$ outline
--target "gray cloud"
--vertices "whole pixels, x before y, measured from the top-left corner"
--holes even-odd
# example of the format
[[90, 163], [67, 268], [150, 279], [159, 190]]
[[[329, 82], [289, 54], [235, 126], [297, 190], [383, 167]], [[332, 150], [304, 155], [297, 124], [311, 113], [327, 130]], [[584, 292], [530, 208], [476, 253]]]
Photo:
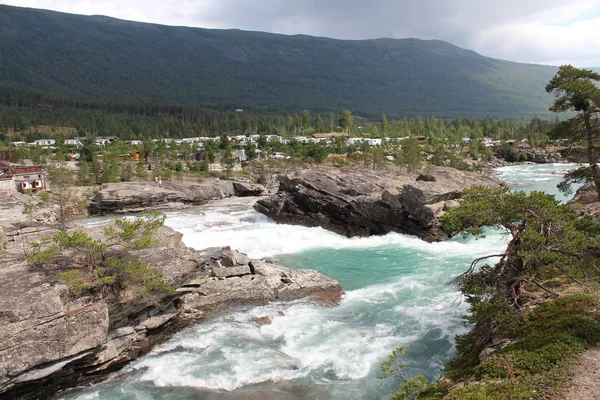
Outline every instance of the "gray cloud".
[[580, 66], [600, 66], [600, 57], [594, 49], [600, 48], [600, 0], [506, 0], [502, 1], [444, 0], [422, 0], [417, 2], [405, 0], [180, 0], [133, 0], [129, 1], [107, 0], [9, 0], [4, 3], [84, 14], [101, 14], [140, 21], [213, 28], [233, 28], [292, 34], [305, 34], [346, 39], [360, 39], [386, 37], [399, 38], [412, 37], [444, 40], [487, 56], [523, 62], [556, 64], [569, 63]]

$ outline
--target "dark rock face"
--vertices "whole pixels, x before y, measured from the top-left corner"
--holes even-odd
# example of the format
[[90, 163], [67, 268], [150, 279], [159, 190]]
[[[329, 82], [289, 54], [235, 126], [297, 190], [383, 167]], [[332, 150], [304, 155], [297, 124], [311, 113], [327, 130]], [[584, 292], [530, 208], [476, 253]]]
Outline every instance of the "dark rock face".
[[547, 150], [526, 150], [525, 152], [527, 159], [527, 161], [540, 164], [549, 163], [556, 163], [565, 162], [562, 156], [559, 152], [555, 151]]
[[385, 234], [391, 232], [396, 232], [416, 235], [425, 240], [432, 241], [444, 240], [448, 238], [439, 225], [438, 219], [447, 208], [445, 203], [461, 198], [463, 188], [473, 184], [494, 185], [500, 184], [497, 179], [479, 174], [463, 172], [448, 168], [438, 168], [431, 176], [434, 180], [420, 181], [416, 182], [414, 176], [391, 177], [377, 174], [364, 170], [338, 169], [326, 171], [304, 170], [291, 175], [278, 175], [280, 183], [279, 193], [256, 203], [255, 209], [280, 223], [297, 224], [311, 227], [318, 226], [349, 237]]
[[[329, 304], [338, 304], [344, 291], [336, 281], [311, 270], [293, 270], [250, 258], [243, 254], [230, 249], [208, 249], [201, 252], [185, 247], [181, 241], [181, 235], [164, 226], [157, 234], [159, 247], [132, 252], [124, 256], [137, 258], [161, 272], [166, 282], [176, 289], [176, 294], [156, 295], [135, 299], [124, 293], [117, 299], [114, 295], [98, 293], [92, 296], [76, 298], [48, 271], [34, 270], [25, 262], [23, 253], [26, 243], [55, 234], [58, 230], [47, 226], [0, 229], [7, 251], [0, 252], [0, 399], [31, 399], [48, 398], [55, 392], [71, 387], [99, 381], [108, 374], [121, 368], [128, 362], [147, 353], [154, 345], [164, 341], [183, 328], [206, 319], [216, 312], [228, 311], [234, 307], [247, 307], [279, 300], [292, 300], [307, 297]], [[87, 232], [97, 238], [101, 230]]]
[[253, 184], [238, 182], [233, 181], [233, 188], [237, 196], [241, 197], [256, 196], [260, 196], [265, 194], [266, 189], [263, 185], [257, 184]]
[[435, 182], [436, 180], [435, 176], [429, 174], [420, 174], [416, 179], [417, 183], [418, 181]]

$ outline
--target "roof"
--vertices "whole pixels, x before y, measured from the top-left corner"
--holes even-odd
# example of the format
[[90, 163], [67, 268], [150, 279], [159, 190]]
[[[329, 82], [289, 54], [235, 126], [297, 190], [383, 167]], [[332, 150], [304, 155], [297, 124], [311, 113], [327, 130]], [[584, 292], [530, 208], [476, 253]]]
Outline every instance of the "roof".
[[316, 133], [311, 136], [314, 138], [329, 138], [340, 137], [344, 137], [348, 136], [347, 133], [343, 132], [330, 132], [326, 133]]

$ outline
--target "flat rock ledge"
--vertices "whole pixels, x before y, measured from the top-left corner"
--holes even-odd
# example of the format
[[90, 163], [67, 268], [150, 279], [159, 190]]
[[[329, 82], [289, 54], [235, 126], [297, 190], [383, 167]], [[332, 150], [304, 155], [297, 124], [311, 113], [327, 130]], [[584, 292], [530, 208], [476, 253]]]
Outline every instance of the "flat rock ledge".
[[458, 205], [464, 188], [476, 184], [490, 186], [500, 185], [500, 181], [494, 177], [477, 173], [459, 171], [451, 168], [439, 167], [426, 175], [411, 175], [393, 176], [355, 168], [344, 168], [324, 170], [307, 169], [286, 175], [278, 175], [279, 192], [267, 198], [259, 199], [254, 208], [279, 223], [301, 225], [311, 227], [318, 226], [348, 237], [359, 236], [380, 235], [393, 232], [415, 235], [426, 241], [437, 241], [449, 239], [440, 227], [439, 219], [445, 211]]
[[[32, 399], [47, 398], [58, 391], [84, 384], [98, 382], [130, 361], [148, 353], [154, 345], [163, 342], [182, 329], [205, 320], [218, 313], [280, 301], [303, 299], [325, 305], [338, 305], [344, 292], [338, 282], [312, 270], [293, 270], [249, 257], [229, 248], [198, 251], [185, 247], [181, 241], [182, 235], [164, 226], [156, 236], [160, 243], [156, 248], [138, 251], [118, 256], [136, 257], [162, 273], [166, 281], [177, 290], [175, 294], [134, 299], [96, 295], [87, 297], [73, 298], [66, 287], [45, 270], [33, 270], [24, 260], [23, 251], [31, 251], [27, 243], [55, 234], [58, 230], [48, 225], [0, 228], [0, 296], [0, 399]], [[87, 230], [91, 235], [100, 235], [99, 231]]]
[[268, 193], [264, 186], [242, 182], [227, 180], [220, 180], [210, 182], [194, 183], [164, 182], [161, 187], [149, 182], [127, 182], [103, 184], [100, 189], [91, 200], [89, 206], [90, 215], [107, 215], [161, 209], [181, 209], [189, 206], [205, 204], [211, 201], [234, 196], [244, 197], [249, 196], [261, 196]]

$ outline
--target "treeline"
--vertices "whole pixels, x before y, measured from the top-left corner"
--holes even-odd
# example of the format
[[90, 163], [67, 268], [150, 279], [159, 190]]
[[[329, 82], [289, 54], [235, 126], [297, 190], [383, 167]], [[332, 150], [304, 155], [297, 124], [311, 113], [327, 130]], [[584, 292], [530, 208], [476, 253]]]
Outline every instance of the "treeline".
[[270, 134], [290, 138], [324, 132], [345, 131], [351, 136], [392, 137], [423, 136], [457, 141], [464, 137], [477, 138], [489, 137], [495, 140], [528, 139], [532, 142], [544, 141], [557, 120], [545, 120], [535, 117], [530, 120], [520, 119], [467, 118], [439, 119], [434, 117], [388, 120], [383, 114], [379, 120], [369, 120], [352, 114], [350, 110], [342, 110], [337, 114], [313, 114], [306, 110], [291, 113], [273, 114], [259, 114], [246, 111], [215, 111], [191, 104], [173, 104], [140, 99], [134, 100], [99, 98], [88, 98], [51, 94], [45, 92], [2, 87], [0, 91], [0, 139], [6, 141], [29, 141], [53, 135], [38, 128], [42, 126], [76, 128], [77, 136], [117, 136], [122, 139], [180, 138], [199, 136]]

